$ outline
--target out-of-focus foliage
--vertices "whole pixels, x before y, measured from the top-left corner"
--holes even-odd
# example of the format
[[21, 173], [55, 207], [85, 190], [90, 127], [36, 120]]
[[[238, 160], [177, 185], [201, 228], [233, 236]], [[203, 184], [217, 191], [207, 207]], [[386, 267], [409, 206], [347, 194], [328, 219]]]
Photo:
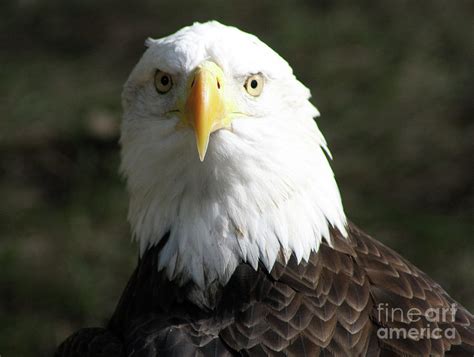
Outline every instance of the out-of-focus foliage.
[[120, 116], [120, 87], [142, 52], [145, 37], [161, 37], [195, 21], [216, 19], [256, 34], [289, 61], [298, 77], [313, 91], [313, 101], [323, 114], [318, 120], [334, 155], [333, 165], [349, 217], [374, 236], [392, 246], [441, 283], [459, 302], [474, 309], [473, 176], [474, 137], [473, 74], [474, 54], [473, 27], [474, 1], [442, 1], [326, 1], [185, 1], [5, 0], [0, 3], [0, 112], [0, 212], [0, 355], [5, 356], [34, 356], [50, 354], [55, 345], [80, 326], [103, 324], [111, 313], [136, 261], [136, 248], [130, 241], [126, 220], [127, 198], [124, 185], [118, 174], [119, 152], [117, 141]]

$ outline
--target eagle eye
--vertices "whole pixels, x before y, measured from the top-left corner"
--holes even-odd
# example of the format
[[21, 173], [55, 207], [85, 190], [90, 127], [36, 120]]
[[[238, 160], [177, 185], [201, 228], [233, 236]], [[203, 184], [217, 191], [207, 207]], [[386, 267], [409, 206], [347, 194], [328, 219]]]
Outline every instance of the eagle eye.
[[167, 93], [172, 88], [173, 84], [172, 78], [171, 75], [160, 70], [157, 70], [155, 74], [154, 83], [156, 89], [158, 93], [163, 94]]
[[248, 93], [249, 94], [254, 97], [258, 96], [262, 93], [264, 82], [263, 76], [260, 74], [255, 74], [248, 77], [245, 82], [244, 87]]

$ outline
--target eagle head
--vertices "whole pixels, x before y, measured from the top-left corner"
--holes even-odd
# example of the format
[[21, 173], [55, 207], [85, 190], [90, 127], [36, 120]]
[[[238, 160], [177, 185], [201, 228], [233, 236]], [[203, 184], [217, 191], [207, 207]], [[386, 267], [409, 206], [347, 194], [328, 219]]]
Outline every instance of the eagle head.
[[141, 254], [153, 245], [163, 242], [159, 258], [159, 269], [165, 269], [168, 277], [184, 283], [190, 281], [203, 290], [212, 283], [225, 284], [238, 264], [245, 261], [255, 268], [261, 263], [269, 270], [277, 259], [288, 259], [293, 253], [298, 260], [307, 259], [311, 252], [317, 250], [322, 239], [330, 240], [329, 229], [335, 228], [344, 233], [346, 221], [334, 175], [328, 163], [329, 152], [324, 138], [314, 120], [320, 113], [309, 101], [310, 92], [294, 75], [288, 63], [255, 36], [214, 21], [194, 24], [164, 38], [146, 40], [147, 49], [127, 80], [123, 90], [122, 159], [121, 170], [126, 178], [130, 199], [129, 218], [135, 238], [139, 241]]

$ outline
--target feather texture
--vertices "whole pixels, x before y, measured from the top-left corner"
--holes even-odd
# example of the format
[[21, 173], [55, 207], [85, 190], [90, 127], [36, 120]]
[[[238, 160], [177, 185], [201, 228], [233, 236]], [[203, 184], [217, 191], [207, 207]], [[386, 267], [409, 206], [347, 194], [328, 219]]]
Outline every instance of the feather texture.
[[[323, 239], [329, 240], [329, 226], [344, 232], [346, 220], [338, 188], [326, 155], [329, 151], [325, 140], [314, 119], [320, 112], [309, 102], [310, 92], [294, 75], [288, 63], [270, 48], [254, 36], [215, 22], [187, 27], [165, 38], [149, 42], [149, 47], [130, 75], [123, 90], [124, 113], [122, 127], [122, 171], [126, 178], [130, 197], [129, 219], [134, 237], [139, 242], [141, 255], [169, 232], [169, 241], [160, 252], [160, 268], [165, 269], [169, 278], [184, 283], [193, 281], [195, 289], [189, 292], [197, 303], [209, 306], [209, 285], [215, 283], [225, 285], [240, 262], [244, 261], [255, 267], [262, 264], [270, 271], [279, 254], [288, 259], [293, 253], [297, 261], [307, 260]], [[200, 161], [196, 148], [195, 134], [190, 126], [183, 125], [183, 113], [178, 114], [180, 103], [185, 101], [188, 90], [186, 86], [197, 66], [204, 61], [212, 61], [222, 68], [226, 99], [233, 102], [239, 115], [232, 117], [231, 128], [212, 132], [204, 162]], [[173, 77], [174, 87], [165, 95], [158, 94], [153, 85], [153, 77], [157, 69], [169, 72]], [[247, 75], [259, 73], [265, 78], [265, 87], [258, 98], [248, 95], [243, 88]]]
[[[94, 330], [98, 337], [107, 335], [110, 339], [111, 354], [85, 354], [84, 347], [92, 339], [89, 335], [81, 333], [71, 336], [60, 348], [57, 356], [78, 356], [72, 352], [78, 345], [83, 356], [119, 356], [116, 351], [117, 341], [121, 341], [124, 356], [314, 356], [322, 355], [345, 356], [418, 356], [441, 355], [471, 356], [474, 352], [474, 317], [425, 274], [392, 250], [350, 225], [346, 239], [337, 231], [332, 232], [332, 248], [324, 241], [319, 251], [312, 254], [307, 261], [298, 262], [294, 255], [287, 263], [278, 260], [270, 272], [261, 265], [256, 271], [249, 264], [239, 264], [227, 285], [216, 290], [215, 305], [209, 309], [201, 308], [185, 298], [184, 290], [191, 286], [180, 287], [168, 279], [163, 272], [158, 271], [160, 245], [151, 249], [140, 259], [137, 267], [106, 330]], [[453, 335], [427, 338], [385, 338], [379, 330], [394, 328], [419, 331], [429, 325], [432, 330], [438, 327], [443, 331], [453, 330]], [[408, 318], [410, 309], [422, 311], [446, 311], [445, 319]], [[377, 306], [396, 308], [396, 315], [390, 316]], [[101, 345], [101, 349], [106, 351], [109, 346]], [[90, 343], [92, 349], [98, 344]]]

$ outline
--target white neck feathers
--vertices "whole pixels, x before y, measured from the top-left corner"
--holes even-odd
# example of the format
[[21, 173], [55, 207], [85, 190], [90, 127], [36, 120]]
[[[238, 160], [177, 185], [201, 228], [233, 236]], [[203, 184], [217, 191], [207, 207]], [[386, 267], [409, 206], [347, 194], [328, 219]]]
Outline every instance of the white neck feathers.
[[158, 243], [168, 231], [170, 235], [159, 256], [159, 268], [165, 270], [168, 277], [183, 283], [191, 280], [203, 290], [212, 283], [226, 284], [239, 262], [247, 262], [256, 269], [260, 261], [269, 271], [280, 253], [287, 260], [292, 253], [299, 260], [308, 258], [312, 251], [317, 251], [323, 238], [330, 242], [330, 226], [334, 227], [344, 234], [346, 222], [337, 185], [325, 154], [326, 143], [312, 117], [319, 113], [307, 100], [299, 109], [270, 118], [245, 118], [233, 121], [232, 130], [221, 130], [213, 134], [205, 161], [201, 163], [197, 155], [192, 131], [175, 131], [176, 120], [160, 121], [140, 118], [141, 125], [129, 118], [124, 123], [134, 123], [134, 129], [122, 130], [122, 170], [126, 177], [131, 198], [129, 216], [135, 238], [139, 241], [141, 254], [149, 247]]

